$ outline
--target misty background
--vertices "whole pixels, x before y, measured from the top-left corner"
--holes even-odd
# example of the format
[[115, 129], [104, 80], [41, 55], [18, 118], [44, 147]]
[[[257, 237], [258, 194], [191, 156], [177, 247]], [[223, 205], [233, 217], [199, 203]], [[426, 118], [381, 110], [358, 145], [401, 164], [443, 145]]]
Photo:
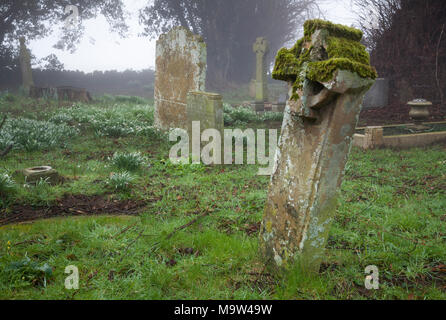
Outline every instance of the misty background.
[[[67, 85], [85, 88], [95, 94], [123, 94], [147, 97], [153, 96], [155, 53], [155, 43], [160, 34], [168, 31], [172, 26], [181, 25], [202, 36], [207, 43], [208, 53], [207, 89], [219, 92], [236, 89], [249, 83], [254, 76], [255, 60], [252, 45], [259, 36], [265, 36], [271, 45], [268, 60], [271, 67], [276, 53], [283, 46], [291, 47], [302, 35], [302, 25], [306, 19], [319, 18], [362, 29], [365, 36], [363, 41], [371, 55], [371, 60], [381, 77], [387, 77], [391, 80], [392, 98], [394, 103], [405, 103], [412, 98], [423, 97], [443, 106], [446, 87], [446, 37], [444, 33], [446, 2], [442, 0], [324, 0], [144, 0], [45, 0], [27, 1], [5, 0], [0, 5], [0, 90], [17, 90], [21, 83], [18, 59], [18, 38], [23, 35], [32, 54], [34, 82], [39, 86], [56, 86]], [[64, 11], [67, 5], [75, 5], [79, 10], [79, 22], [74, 28], [64, 29], [64, 22], [68, 16]]]

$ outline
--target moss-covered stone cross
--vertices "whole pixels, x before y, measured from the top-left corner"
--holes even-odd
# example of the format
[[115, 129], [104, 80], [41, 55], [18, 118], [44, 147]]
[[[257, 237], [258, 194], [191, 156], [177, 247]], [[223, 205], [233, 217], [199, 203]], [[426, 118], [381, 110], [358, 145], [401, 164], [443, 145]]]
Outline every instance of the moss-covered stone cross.
[[360, 42], [362, 35], [362, 31], [320, 20], [310, 20], [304, 24], [304, 38], [298, 41], [292, 49], [280, 49], [277, 55], [273, 74], [273, 78], [289, 82], [290, 96], [284, 114], [284, 118], [261, 229], [260, 247], [266, 261], [272, 266], [283, 268], [291, 267], [297, 261], [304, 270], [310, 272], [317, 272], [321, 263], [325, 258], [324, 249], [330, 225], [336, 211], [337, 197], [364, 95], [373, 83], [377, 75], [375, 69], [370, 66], [368, 53]]

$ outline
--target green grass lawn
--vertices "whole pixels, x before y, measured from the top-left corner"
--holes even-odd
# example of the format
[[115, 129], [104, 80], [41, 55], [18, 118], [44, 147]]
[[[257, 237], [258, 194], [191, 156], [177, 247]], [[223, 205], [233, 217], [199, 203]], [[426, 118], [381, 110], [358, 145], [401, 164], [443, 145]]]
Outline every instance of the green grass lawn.
[[[30, 141], [32, 135], [9, 128], [16, 136], [21, 137], [21, 145], [0, 161], [0, 173], [7, 173], [10, 179], [0, 183], [1, 207], [0, 224], [18, 212], [17, 208], [33, 208], [41, 213], [46, 208], [56, 208], [69, 195], [83, 195], [85, 200], [96, 197], [115, 204], [127, 201], [140, 203], [138, 214], [125, 215], [125, 208], [113, 215], [86, 215], [81, 203], [65, 216], [0, 226], [0, 299], [446, 299], [446, 150], [444, 146], [399, 151], [385, 150], [365, 151], [353, 149], [347, 167], [345, 179], [340, 191], [339, 204], [327, 245], [326, 256], [318, 276], [310, 277], [300, 273], [298, 268], [285, 274], [268, 274], [258, 253], [258, 232], [270, 178], [256, 175], [257, 165], [208, 166], [176, 166], [167, 161], [170, 146], [164, 136], [149, 128], [153, 121], [153, 108], [138, 101], [113, 101], [92, 106], [78, 105], [74, 108], [58, 110], [55, 106], [38, 113], [32, 102], [16, 97], [14, 101], [0, 101], [0, 111], [14, 117], [38, 119], [31, 130], [54, 123], [54, 132], [48, 140], [50, 147]], [[51, 165], [66, 179], [62, 185], [52, 186], [44, 182], [32, 187], [18, 181], [14, 174], [18, 170], [37, 165]], [[365, 290], [365, 267], [376, 264], [380, 272], [380, 289]], [[65, 268], [70, 265], [78, 266], [80, 276], [79, 290], [65, 290]], [[63, 139], [67, 131], [57, 131], [64, 126], [77, 130], [69, 138]], [[251, 126], [241, 118], [236, 121], [238, 125]]]

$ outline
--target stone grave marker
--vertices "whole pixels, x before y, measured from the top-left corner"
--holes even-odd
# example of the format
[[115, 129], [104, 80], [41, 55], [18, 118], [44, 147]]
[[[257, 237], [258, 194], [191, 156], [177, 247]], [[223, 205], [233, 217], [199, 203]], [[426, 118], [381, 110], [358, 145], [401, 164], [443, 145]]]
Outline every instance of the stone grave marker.
[[222, 96], [220, 94], [203, 92], [190, 91], [187, 96], [187, 109], [188, 129], [191, 129], [191, 125], [192, 121], [200, 121], [201, 132], [207, 129], [217, 129], [223, 137], [224, 124]]
[[268, 43], [266, 39], [262, 37], [258, 37], [256, 41], [253, 46], [253, 50], [256, 54], [256, 70], [255, 93], [255, 100], [253, 104], [254, 111], [264, 111], [264, 104], [268, 99], [267, 92], [267, 77], [266, 56], [268, 52]]
[[377, 76], [375, 69], [370, 66], [369, 57], [364, 47], [360, 43], [362, 36], [361, 31], [320, 20], [309, 20], [304, 25], [305, 37], [290, 50], [283, 48], [278, 52], [272, 78], [288, 82], [290, 91], [283, 122], [261, 228], [260, 247], [266, 261], [273, 267], [286, 268], [296, 261], [305, 272], [318, 272], [322, 259], [330, 225], [336, 211], [337, 197], [364, 95], [373, 84]]
[[173, 128], [178, 128], [187, 129], [188, 125], [187, 116], [187, 94], [191, 91], [205, 91], [206, 66], [206, 45], [201, 37], [193, 34], [188, 30], [182, 27], [175, 27], [166, 34], [161, 35], [156, 44], [156, 68], [154, 93], [155, 101], [155, 125], [161, 129], [167, 130]]

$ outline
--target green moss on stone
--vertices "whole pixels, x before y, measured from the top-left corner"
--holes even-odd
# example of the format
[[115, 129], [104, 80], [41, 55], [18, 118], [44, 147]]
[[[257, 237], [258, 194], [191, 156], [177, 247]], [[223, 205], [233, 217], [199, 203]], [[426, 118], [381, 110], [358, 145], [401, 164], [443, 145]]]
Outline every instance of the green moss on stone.
[[328, 37], [327, 42], [328, 42], [327, 51], [329, 58], [343, 58], [350, 59], [359, 63], [366, 65], [370, 65], [370, 57], [365, 47], [361, 43], [347, 39], [343, 38], [332, 37]]
[[328, 21], [317, 19], [313, 20], [309, 20], [304, 23], [304, 35], [307, 37], [311, 37], [316, 30], [321, 29], [327, 30], [329, 32], [330, 36], [344, 38], [359, 42], [363, 36], [363, 32], [357, 29], [338, 24], [334, 24]]
[[359, 63], [346, 58], [335, 58], [323, 61], [311, 62], [310, 61], [308, 71], [306, 75], [307, 78], [313, 81], [322, 82], [326, 82], [330, 81], [333, 77], [334, 72], [337, 70], [345, 70], [350, 71], [356, 73], [363, 78], [367, 78], [376, 79], [377, 75], [376, 70], [370, 66]]
[[295, 81], [300, 68], [298, 60], [294, 54], [289, 51], [292, 51], [285, 48], [281, 48], [278, 53], [276, 57], [274, 69], [272, 75], [273, 79], [291, 82]]
[[[293, 94], [291, 100], [299, 100], [298, 89], [302, 89], [305, 78], [313, 81], [326, 82], [331, 80], [335, 71], [339, 69], [353, 72], [364, 78], [377, 78], [376, 70], [370, 66], [370, 57], [364, 46], [359, 42], [362, 37], [362, 32], [356, 29], [334, 24], [323, 20], [309, 20], [304, 24], [305, 36], [301, 39], [290, 49], [283, 48], [278, 52], [274, 69], [272, 75], [273, 79], [293, 82]], [[315, 31], [320, 29], [328, 31], [328, 34], [322, 36], [323, 46], [325, 47], [328, 59], [324, 61], [311, 61], [311, 56], [314, 46], [308, 47], [311, 42], [311, 37]], [[319, 52], [315, 54], [319, 57]]]

